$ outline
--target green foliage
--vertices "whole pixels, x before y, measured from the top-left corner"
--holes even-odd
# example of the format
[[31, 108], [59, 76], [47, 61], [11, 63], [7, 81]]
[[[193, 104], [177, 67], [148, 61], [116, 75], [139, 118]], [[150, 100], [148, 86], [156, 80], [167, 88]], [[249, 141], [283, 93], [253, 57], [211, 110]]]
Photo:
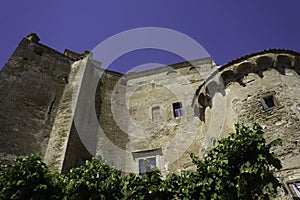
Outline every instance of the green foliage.
[[0, 199], [111, 199], [212, 199], [262, 199], [270, 195], [275, 194], [279, 183], [272, 173], [273, 168], [281, 169], [280, 161], [270, 149], [274, 146], [281, 145], [281, 139], [274, 140], [268, 145], [263, 137], [262, 127], [255, 123], [252, 130], [242, 125], [236, 125], [236, 132], [229, 135], [229, 137], [219, 140], [216, 147], [208, 151], [202, 160], [191, 153], [191, 157], [198, 170], [194, 171], [184, 171], [180, 174], [171, 173], [164, 179], [162, 178], [159, 169], [152, 169], [152, 171], [141, 176], [133, 174], [124, 175], [122, 176], [120, 171], [111, 168], [102, 162], [94, 158], [83, 166], [71, 170], [68, 174], [62, 175], [54, 172], [50, 172], [47, 166], [42, 162], [40, 156], [34, 155], [24, 158], [18, 158], [13, 166], [0, 165]]
[[78, 168], [72, 169], [66, 176], [66, 186], [64, 190], [65, 199], [111, 199], [121, 199], [122, 195], [121, 191], [123, 187], [123, 183], [121, 175], [121, 172], [115, 169], [111, 168], [107, 165], [95, 158], [94, 157], [91, 161], [87, 161], [85, 165]]
[[13, 200], [22, 199], [60, 199], [61, 195], [61, 189], [57, 180], [58, 174], [51, 173], [46, 165], [42, 161], [40, 156], [36, 155], [34, 155], [24, 158], [17, 158], [15, 164], [11, 166], [1, 165], [0, 172], [1, 177], [0, 182], [0, 199], [15, 199]]
[[166, 196], [163, 185], [163, 181], [161, 178], [160, 172], [158, 170], [154, 170], [152, 171], [147, 173], [142, 176], [138, 176], [132, 173], [128, 175], [123, 177], [124, 183], [125, 183], [122, 193], [123, 191], [123, 199], [143, 199], [147, 200], [158, 199], [164, 199]]
[[229, 137], [219, 140], [218, 145], [207, 153], [203, 160], [199, 160], [195, 155], [191, 155], [193, 161], [197, 166], [197, 176], [201, 178], [198, 182], [202, 182], [197, 190], [199, 191], [199, 197], [207, 199], [252, 199], [255, 197], [262, 198], [268, 195], [276, 193], [276, 189], [280, 184], [276, 178], [273, 175], [270, 169], [275, 168], [280, 169], [281, 165], [279, 160], [274, 153], [270, 153], [270, 148], [275, 145], [281, 145], [281, 140], [279, 139], [273, 141], [269, 144], [267, 144], [264, 138], [262, 129], [259, 125], [255, 123], [252, 130], [242, 125], [236, 125], [236, 132], [229, 135]]

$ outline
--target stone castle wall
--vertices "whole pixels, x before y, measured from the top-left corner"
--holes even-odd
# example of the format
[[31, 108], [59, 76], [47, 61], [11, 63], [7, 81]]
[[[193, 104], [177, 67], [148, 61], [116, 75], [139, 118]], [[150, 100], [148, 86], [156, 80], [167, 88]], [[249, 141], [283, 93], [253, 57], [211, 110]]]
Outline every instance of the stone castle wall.
[[[299, 100], [300, 96], [299, 79], [300, 71], [300, 54], [285, 51], [276, 50], [278, 51], [267, 51], [257, 55], [250, 56], [229, 64], [221, 69], [219, 73], [200, 89], [201, 91], [198, 96], [199, 107], [207, 108], [202, 113], [206, 116], [210, 113], [214, 113], [213, 109], [217, 105], [206, 103], [209, 99], [213, 100], [217, 98], [221, 99], [226, 106], [225, 112], [224, 126], [218, 129], [218, 136], [225, 136], [230, 132], [234, 130], [234, 123], [239, 122], [249, 126], [254, 122], [258, 122], [264, 129], [267, 142], [279, 138], [283, 139], [283, 145], [273, 149], [280, 159], [283, 167], [281, 170], [276, 172], [278, 178], [285, 186], [286, 194], [293, 196], [293, 190], [290, 184], [300, 180], [300, 160], [299, 153], [300, 128], [299, 124], [300, 114]], [[221, 82], [223, 86], [223, 90], [209, 93], [208, 84], [221, 86]]]
[[123, 74], [98, 68], [100, 63], [93, 60], [89, 51], [81, 54], [67, 50], [62, 54], [39, 43], [39, 39], [34, 33], [22, 40], [18, 47], [0, 73], [0, 125], [1, 129], [0, 146], [1, 161], [10, 162], [17, 156], [23, 156], [39, 152], [51, 169], [64, 173], [71, 168], [82, 164], [93, 156], [101, 157], [110, 164], [125, 171], [139, 173], [141, 159], [153, 159], [164, 175], [170, 171], [177, 172], [183, 169], [189, 169], [193, 166], [188, 154], [192, 151], [202, 157], [202, 150], [214, 146], [218, 138], [225, 136], [234, 129], [234, 123], [240, 122], [250, 126], [255, 120], [265, 128], [267, 142], [280, 137], [284, 140], [283, 146], [274, 149], [282, 162], [283, 170], [276, 172], [286, 189], [286, 195], [293, 195], [291, 183], [300, 181], [299, 135], [300, 103], [300, 53], [286, 50], [269, 50], [256, 53], [235, 60], [221, 67], [217, 67], [210, 58], [206, 58], [145, 71]]
[[[61, 172], [65, 172], [74, 166], [78, 166], [86, 160], [91, 158], [95, 148], [96, 137], [97, 133], [90, 131], [89, 126], [91, 122], [89, 120], [91, 113], [91, 109], [95, 107], [94, 99], [90, 100], [94, 93], [92, 89], [96, 90], [96, 86], [92, 87], [93, 83], [98, 70], [94, 65], [89, 56], [86, 57], [71, 64], [71, 70], [68, 83], [65, 88], [60, 104], [60, 108], [56, 115], [46, 153], [45, 157], [45, 161], [51, 169]], [[85, 134], [82, 136], [82, 129], [85, 129]], [[81, 121], [81, 126], [78, 126], [78, 121]]]
[[[195, 90], [202, 84], [208, 72], [214, 66], [211, 58], [197, 60], [191, 63], [187, 62], [141, 72], [131, 72], [125, 75], [119, 74], [108, 71], [102, 74], [98, 87], [101, 102], [99, 120], [100, 127], [97, 151], [97, 155], [103, 158], [112, 165], [127, 172], [139, 172], [139, 160], [148, 157], [156, 157], [158, 167], [163, 170], [163, 175], [169, 171], [176, 171], [180, 169], [185, 169], [192, 166], [191, 160], [188, 154], [190, 152], [199, 153], [199, 147], [203, 134], [199, 117], [194, 115], [194, 111], [191, 106]], [[174, 117], [173, 103], [181, 102], [183, 113], [183, 117]]]
[[[126, 100], [130, 119], [127, 133], [130, 133], [130, 141], [127, 146], [127, 150], [131, 152], [141, 152], [153, 149], [161, 149], [161, 153], [158, 157], [160, 168], [167, 171], [176, 171], [180, 169], [185, 169], [193, 165], [189, 156], [189, 152], [193, 152], [199, 154], [201, 138], [203, 137], [202, 126], [201, 122], [198, 117], [194, 115], [194, 111], [191, 106], [194, 92], [199, 85], [203, 83], [205, 74], [200, 71], [201, 67], [211, 70], [212, 66], [211, 59], [202, 59], [192, 65], [192, 63], [183, 63], [180, 65], [173, 65], [154, 70], [150, 71], [133, 74], [128, 75], [126, 91]], [[175, 117], [173, 104], [180, 103], [182, 107], [182, 116]], [[129, 167], [138, 173], [138, 159], [134, 159]]]
[[59, 108], [60, 101], [65, 87], [67, 83], [71, 64], [73, 60], [52, 49], [38, 43], [38, 40], [32, 41], [25, 37], [19, 45], [1, 71], [0, 76], [0, 88], [1, 92], [0, 103], [0, 125], [1, 129], [0, 146], [0, 157], [5, 161], [10, 162], [16, 156], [23, 156], [38, 152], [44, 156], [46, 150], [55, 116]]

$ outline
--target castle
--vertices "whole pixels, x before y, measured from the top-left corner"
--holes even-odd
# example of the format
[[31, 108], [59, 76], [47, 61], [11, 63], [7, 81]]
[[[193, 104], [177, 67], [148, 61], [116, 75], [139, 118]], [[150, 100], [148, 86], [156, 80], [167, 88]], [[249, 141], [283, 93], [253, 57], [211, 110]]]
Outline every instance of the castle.
[[143, 166], [146, 160], [160, 169], [164, 175], [168, 172], [194, 168], [188, 153], [193, 152], [201, 157], [203, 149], [213, 146], [218, 138], [223, 137], [234, 130], [234, 123], [240, 122], [250, 126], [255, 120], [264, 128], [267, 142], [280, 137], [284, 140], [283, 146], [274, 149], [282, 162], [283, 168], [275, 174], [284, 186], [286, 196], [296, 196], [300, 186], [300, 128], [299, 124], [300, 114], [300, 54], [291, 50], [271, 49], [244, 56], [219, 67], [209, 57], [144, 71], [124, 74], [101, 69], [98, 61], [93, 60], [91, 52], [87, 51], [81, 54], [66, 49], [63, 54], [40, 43], [37, 35], [32, 33], [22, 40], [0, 73], [0, 125], [1, 129], [0, 146], [0, 157], [3, 162], [10, 163], [15, 157], [37, 153], [41, 154], [49, 167], [62, 173], [82, 164], [93, 156], [103, 157], [109, 164], [126, 172], [144, 173], [148, 170]]

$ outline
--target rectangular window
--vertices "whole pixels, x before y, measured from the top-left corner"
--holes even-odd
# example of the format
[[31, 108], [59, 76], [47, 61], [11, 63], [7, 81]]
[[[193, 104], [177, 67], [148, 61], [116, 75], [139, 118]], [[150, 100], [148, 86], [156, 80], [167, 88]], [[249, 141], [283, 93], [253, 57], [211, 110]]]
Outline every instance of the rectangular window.
[[136, 161], [136, 169], [138, 169], [139, 174], [142, 175], [146, 173], [151, 171], [154, 167], [156, 168], [160, 168], [160, 163], [159, 165], [160, 159], [160, 157], [163, 155], [161, 147], [156, 149], [151, 149], [144, 151], [140, 151], [132, 152], [133, 159]]
[[269, 110], [275, 108], [276, 104], [275, 97], [274, 98], [275, 92], [271, 92], [266, 94], [262, 96], [261, 95], [261, 100], [263, 107], [265, 110]]
[[156, 167], [156, 157], [152, 157], [150, 158], [140, 159], [139, 162], [139, 174], [142, 175], [148, 172], [151, 172], [152, 171], [152, 167]]
[[152, 107], [152, 122], [156, 122], [160, 121], [161, 117], [160, 116], [160, 107], [158, 106], [154, 106], [156, 107]]
[[182, 103], [180, 102], [175, 102], [177, 103], [173, 103], [173, 108], [174, 118], [179, 118], [183, 116], [183, 112]]
[[274, 97], [273, 96], [269, 96], [269, 97], [264, 98], [265, 104], [266, 104], [268, 108], [273, 108], [275, 105], [274, 101]]

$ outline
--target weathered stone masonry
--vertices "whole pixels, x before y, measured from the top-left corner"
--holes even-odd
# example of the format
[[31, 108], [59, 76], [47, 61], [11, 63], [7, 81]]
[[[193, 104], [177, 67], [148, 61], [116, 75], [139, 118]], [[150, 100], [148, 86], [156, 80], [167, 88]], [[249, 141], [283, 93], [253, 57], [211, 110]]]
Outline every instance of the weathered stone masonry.
[[0, 112], [1, 122], [0, 120], [1, 132], [0, 142], [1, 154], [1, 158], [8, 161], [12, 159], [17, 155], [26, 155], [37, 152], [44, 155], [46, 150], [52, 127], [65, 87], [67, 83], [71, 64], [73, 60], [52, 49], [38, 43], [38, 39], [36, 35], [32, 40], [27, 39], [23, 39], [9, 60], [3, 68], [0, 74], [1, 105]]
[[282, 198], [288, 198], [296, 195], [292, 185], [300, 181], [300, 128], [299, 124], [300, 114], [300, 54], [294, 51], [273, 49], [254, 53], [234, 60], [223, 66], [217, 66], [209, 57], [140, 72], [133, 72], [123, 74], [99, 68], [100, 63], [92, 59], [92, 54], [88, 51], [81, 54], [67, 50], [62, 54], [40, 43], [37, 34], [31, 34], [23, 39], [0, 73], [0, 127], [1, 132], [0, 143], [0, 157], [3, 162], [10, 163], [17, 156], [23, 156], [35, 153], [41, 154], [51, 169], [64, 173], [71, 168], [82, 164], [93, 156], [102, 157], [111, 165], [128, 172], [143, 173], [142, 163], [146, 160], [159, 167], [164, 175], [171, 171], [176, 172], [193, 167], [188, 153], [193, 152], [201, 156], [203, 149], [215, 145], [216, 139], [225, 136], [234, 129], [234, 123], [241, 122], [250, 126], [255, 120], [262, 125], [266, 133], [265, 137], [269, 141], [279, 137], [284, 140], [283, 147], [273, 148], [282, 162], [283, 169], [275, 173], [283, 185]]
[[[286, 188], [286, 193], [291, 196], [295, 195], [292, 187], [292, 183], [300, 181], [300, 148], [299, 144], [300, 134], [300, 129], [299, 122], [300, 116], [299, 107], [300, 89], [299, 85], [300, 65], [300, 58], [299, 53], [285, 50], [267, 50], [246, 56], [231, 62], [221, 68], [218, 74], [210, 78], [206, 83], [199, 87], [197, 94], [197, 102], [194, 106], [200, 107], [200, 113], [206, 117], [214, 106], [211, 102], [215, 95], [221, 96], [226, 103], [226, 118], [224, 124], [223, 130], [221, 130], [219, 135], [225, 136], [233, 127], [234, 122], [240, 122], [250, 126], [255, 121], [262, 125], [266, 133], [265, 138], [269, 141], [278, 138], [283, 138], [283, 146], [274, 149], [281, 161], [283, 166], [282, 170], [276, 172], [278, 177]], [[224, 91], [209, 93], [208, 89], [209, 85], [219, 86], [223, 85]]]

